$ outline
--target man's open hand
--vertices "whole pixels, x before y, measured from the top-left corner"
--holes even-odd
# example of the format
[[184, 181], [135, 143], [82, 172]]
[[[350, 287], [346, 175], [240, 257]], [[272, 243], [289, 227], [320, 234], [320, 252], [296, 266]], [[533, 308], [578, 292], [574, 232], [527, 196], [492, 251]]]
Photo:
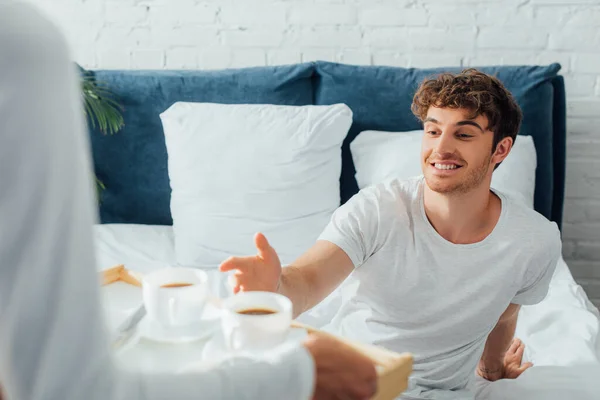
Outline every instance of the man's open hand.
[[276, 292], [278, 288], [282, 267], [278, 255], [262, 233], [257, 233], [254, 239], [257, 250], [257, 254], [253, 256], [239, 257], [230, 257], [221, 264], [219, 268], [220, 272], [235, 271], [229, 280], [233, 288], [233, 292], [237, 294], [240, 291], [263, 291]]

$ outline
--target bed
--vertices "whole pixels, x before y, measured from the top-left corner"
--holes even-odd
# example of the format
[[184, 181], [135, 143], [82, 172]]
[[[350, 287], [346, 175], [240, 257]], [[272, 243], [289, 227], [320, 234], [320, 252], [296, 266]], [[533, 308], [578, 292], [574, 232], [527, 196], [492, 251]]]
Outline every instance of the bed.
[[[542, 399], [547, 400], [573, 398], [588, 400], [597, 399], [600, 388], [598, 381], [600, 376], [600, 317], [598, 311], [590, 302], [581, 287], [574, 281], [566, 263], [561, 259], [552, 280], [549, 295], [539, 305], [523, 307], [518, 321], [517, 334], [526, 344], [525, 358], [536, 366], [514, 381], [502, 381], [487, 385], [480, 382], [478, 399]], [[175, 264], [173, 234], [172, 227], [129, 224], [107, 224], [95, 226], [98, 268], [105, 269], [123, 262], [129, 269], [143, 273]], [[141, 291], [137, 288], [123, 282], [103, 287], [103, 297], [110, 327], [113, 331], [141, 302]], [[305, 322], [317, 327], [324, 326], [340, 304], [341, 297], [340, 293], [327, 299], [327, 303], [301, 318]], [[226, 278], [212, 270], [213, 293], [227, 294]]]
[[[418, 82], [426, 76], [448, 69], [409, 69], [386, 67], [363, 67], [321, 62], [286, 66], [217, 71], [92, 71], [93, 76], [114, 91], [125, 107], [125, 129], [109, 138], [94, 130], [90, 132], [96, 173], [106, 186], [100, 197], [100, 224], [95, 227], [99, 270], [119, 264], [142, 273], [172, 265], [194, 265], [206, 268], [211, 276], [213, 294], [224, 296], [229, 294], [225, 276], [214, 269], [227, 254], [252, 254], [252, 243], [239, 244], [240, 238], [248, 239], [255, 225], [246, 221], [255, 217], [283, 236], [287, 233], [271, 220], [271, 213], [285, 219], [286, 213], [302, 208], [305, 215], [322, 217], [365, 185], [387, 175], [371, 166], [383, 157], [376, 152], [365, 152], [374, 142], [379, 150], [389, 147], [384, 139], [401, 140], [407, 150], [416, 144], [412, 133], [421, 127], [410, 113], [410, 100]], [[598, 310], [591, 304], [582, 288], [574, 280], [565, 261], [559, 260], [547, 298], [539, 304], [522, 308], [516, 333], [527, 345], [525, 357], [536, 365], [517, 379], [492, 383], [477, 381], [474, 389], [479, 399], [600, 399], [600, 321]], [[547, 66], [481, 67], [485, 71], [497, 75], [515, 96], [525, 115], [520, 135], [531, 138], [536, 163], [524, 177], [522, 194], [535, 210], [561, 226], [564, 197], [566, 127], [564, 84], [558, 63]], [[195, 132], [220, 132], [222, 121], [228, 120], [227, 133], [246, 130], [239, 117], [251, 118], [258, 110], [243, 106], [233, 114], [224, 107], [180, 108], [164, 115], [176, 102], [302, 106], [330, 107], [324, 117], [316, 120], [315, 129], [340, 130], [344, 135], [321, 134], [309, 141], [313, 152], [287, 153], [288, 158], [278, 159], [281, 152], [267, 151], [249, 158], [229, 145], [234, 139], [250, 147], [255, 139], [198, 135], [181, 142], [173, 131], [190, 128], [176, 125], [183, 118], [194, 118]], [[118, 282], [102, 289], [108, 323], [112, 330], [140, 304], [140, 289]], [[313, 310], [300, 317], [302, 321], [317, 327], [324, 326], [352, 286], [351, 279]], [[255, 196], [269, 194], [269, 207], [250, 217], [238, 194], [245, 191]], [[316, 168], [306, 169], [320, 186], [306, 188], [319, 203], [315, 204], [293, 189], [312, 181], [297, 173], [314, 153], [323, 158], [311, 160]], [[257, 171], [261, 177], [282, 178], [286, 185], [266, 185], [247, 171]], [[311, 233], [301, 240], [311, 239], [323, 219], [306, 224]], [[407, 172], [411, 167], [400, 163], [390, 167]], [[281, 175], [272, 175], [273, 165], [295, 168], [277, 170]], [[278, 142], [278, 149], [289, 147], [290, 139]], [[291, 246], [285, 257], [291, 259], [297, 249]], [[513, 186], [513, 172], [503, 182]], [[236, 170], [223, 162], [240, 163]], [[272, 112], [267, 106], [258, 109], [259, 113]], [[288, 238], [281, 245], [294, 240], [293, 231]], [[377, 139], [364, 141], [369, 132]], [[306, 118], [316, 118], [314, 108]], [[289, 122], [300, 114], [285, 117]], [[239, 206], [239, 214], [229, 212]]]

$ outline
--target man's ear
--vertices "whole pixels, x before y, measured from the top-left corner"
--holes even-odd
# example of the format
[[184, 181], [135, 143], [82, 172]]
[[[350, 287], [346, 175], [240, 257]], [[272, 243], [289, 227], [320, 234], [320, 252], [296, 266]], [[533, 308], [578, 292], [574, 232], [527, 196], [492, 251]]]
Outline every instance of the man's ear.
[[509, 137], [504, 137], [497, 145], [494, 153], [492, 156], [492, 163], [497, 164], [503, 162], [510, 152], [512, 148], [513, 143], [513, 139]]

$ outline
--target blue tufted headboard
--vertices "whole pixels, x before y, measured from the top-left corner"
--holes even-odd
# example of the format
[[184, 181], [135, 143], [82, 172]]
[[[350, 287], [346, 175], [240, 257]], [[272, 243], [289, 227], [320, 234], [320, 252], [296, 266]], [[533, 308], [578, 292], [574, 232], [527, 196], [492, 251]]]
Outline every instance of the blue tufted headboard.
[[[266, 103], [296, 105], [346, 103], [354, 112], [354, 122], [342, 149], [341, 202], [345, 201], [358, 191], [348, 144], [363, 130], [405, 131], [419, 129], [420, 125], [410, 111], [410, 104], [415, 90], [423, 78], [444, 71], [457, 71], [458, 68], [423, 69], [369, 66], [355, 66], [322, 62], [276, 67], [259, 67], [218, 71], [96, 71], [94, 75], [116, 93], [125, 108], [125, 129], [113, 136], [104, 136], [96, 131], [90, 132], [96, 173], [107, 187], [101, 196], [100, 215], [102, 223], [135, 223], [168, 225], [172, 223], [169, 206], [170, 192], [167, 170], [167, 156], [159, 114], [176, 101], [199, 101], [225, 103]], [[561, 65], [554, 64], [547, 66], [510, 66], [480, 67], [483, 71], [497, 75], [515, 96], [525, 115], [520, 134], [531, 135], [536, 146], [538, 165], [536, 175], [535, 209], [561, 226], [564, 197], [566, 132], [566, 105], [564, 81], [558, 73]]]

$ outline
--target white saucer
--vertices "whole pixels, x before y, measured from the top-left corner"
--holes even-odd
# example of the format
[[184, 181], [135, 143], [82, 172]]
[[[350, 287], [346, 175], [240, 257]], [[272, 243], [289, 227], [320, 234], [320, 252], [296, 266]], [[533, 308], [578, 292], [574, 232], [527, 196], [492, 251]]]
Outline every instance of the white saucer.
[[[237, 354], [260, 355], [266, 352], [263, 350], [254, 352], [249, 350], [239, 351], [231, 351], [226, 348], [224, 339], [221, 329], [219, 332], [211, 337], [204, 347], [202, 355], [202, 360], [214, 360]], [[284, 342], [279, 345], [280, 346], [286, 345], [292, 343], [298, 343], [302, 341], [307, 337], [308, 333], [304, 328], [291, 328]]]
[[153, 341], [167, 343], [187, 343], [206, 339], [220, 329], [220, 311], [211, 305], [207, 305], [204, 311], [200, 322], [192, 325], [180, 328], [166, 328], [147, 317], [141, 320], [137, 329], [137, 333], [139, 337]]
[[138, 337], [158, 342], [169, 343], [187, 343], [200, 340], [205, 339], [212, 335], [219, 327], [220, 322], [218, 320], [212, 321], [205, 321], [192, 325], [180, 328], [166, 328], [148, 318], [144, 318], [138, 325]]

